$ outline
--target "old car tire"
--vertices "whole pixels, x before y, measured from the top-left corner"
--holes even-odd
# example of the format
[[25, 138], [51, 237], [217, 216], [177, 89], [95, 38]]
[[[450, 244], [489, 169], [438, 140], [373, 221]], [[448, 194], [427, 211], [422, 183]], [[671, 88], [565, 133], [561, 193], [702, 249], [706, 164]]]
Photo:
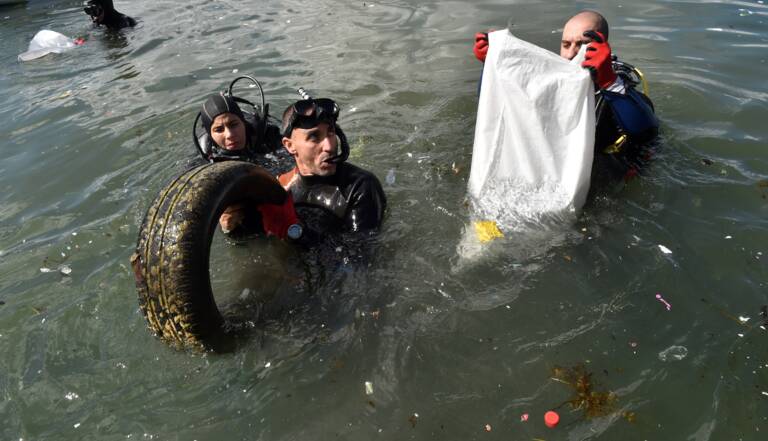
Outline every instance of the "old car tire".
[[226, 161], [201, 166], [184, 172], [163, 189], [148, 210], [140, 228], [136, 251], [130, 259], [136, 280], [140, 308], [147, 320], [150, 328], [163, 339], [176, 345], [203, 348], [212, 340], [224, 334], [224, 320], [217, 306], [212, 292], [209, 271], [210, 250], [219, 215], [227, 206], [237, 203], [256, 204], [267, 203], [282, 204], [287, 195], [276, 179], [265, 170], [251, 163], [236, 161]]

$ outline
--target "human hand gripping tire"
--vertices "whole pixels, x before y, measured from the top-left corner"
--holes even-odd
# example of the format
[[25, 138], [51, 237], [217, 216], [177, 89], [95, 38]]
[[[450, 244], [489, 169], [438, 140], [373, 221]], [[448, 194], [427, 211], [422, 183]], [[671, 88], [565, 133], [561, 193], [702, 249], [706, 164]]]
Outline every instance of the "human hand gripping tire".
[[281, 239], [285, 239], [290, 226], [299, 222], [295, 210], [292, 196], [288, 192], [288, 196], [283, 204], [279, 205], [273, 204], [262, 204], [257, 207], [261, 214], [263, 227], [266, 233], [279, 237]]
[[245, 217], [242, 204], [237, 204], [228, 206], [220, 216], [219, 223], [223, 232], [228, 233], [232, 231], [242, 224]]
[[597, 84], [600, 89], [605, 89], [612, 85], [616, 80], [617, 76], [612, 67], [611, 47], [602, 34], [598, 32], [589, 30], [582, 33], [586, 37], [592, 39], [587, 48], [585, 56], [585, 60], [582, 64], [582, 67], [589, 69], [592, 75], [593, 81]]

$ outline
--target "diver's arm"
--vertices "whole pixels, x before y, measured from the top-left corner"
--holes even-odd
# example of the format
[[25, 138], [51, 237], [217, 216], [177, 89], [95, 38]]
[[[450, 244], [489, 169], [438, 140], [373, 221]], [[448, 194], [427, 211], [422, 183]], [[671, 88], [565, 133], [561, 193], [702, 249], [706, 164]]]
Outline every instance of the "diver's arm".
[[590, 70], [596, 86], [600, 91], [602, 97], [612, 111], [615, 121], [623, 133], [638, 140], [649, 138], [655, 136], [659, 125], [649, 100], [627, 84], [616, 72], [613, 67], [611, 47], [602, 33], [595, 31], [585, 31], [584, 36], [592, 40], [587, 47], [584, 60], [581, 65]]
[[372, 175], [366, 175], [357, 180], [349, 196], [350, 200], [345, 221], [348, 231], [364, 231], [376, 229], [381, 225], [386, 207], [386, 198], [382, 188], [377, 178]]
[[601, 90], [601, 94], [603, 98], [612, 111], [615, 121], [624, 134], [637, 139], [649, 139], [655, 136], [658, 132], [659, 122], [654, 112], [650, 99], [636, 90], [632, 87], [627, 87], [625, 93], [612, 92], [607, 89]]

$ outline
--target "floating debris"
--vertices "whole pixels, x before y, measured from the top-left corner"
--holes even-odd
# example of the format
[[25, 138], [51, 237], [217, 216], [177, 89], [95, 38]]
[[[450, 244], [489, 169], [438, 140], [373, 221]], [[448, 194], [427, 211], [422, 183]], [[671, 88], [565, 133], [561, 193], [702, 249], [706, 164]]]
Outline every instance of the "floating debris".
[[674, 361], [679, 361], [684, 359], [688, 355], [688, 351], [686, 347], [674, 345], [662, 351], [658, 354], [658, 358], [663, 362]]
[[476, 221], [473, 223], [478, 239], [481, 243], [486, 243], [496, 239], [504, 237], [496, 222], [491, 220], [487, 220], [483, 221]]
[[67, 90], [67, 91], [56, 97], [54, 98], [57, 99], [64, 99], [69, 97], [72, 95], [72, 91], [71, 90]]
[[584, 414], [587, 419], [608, 415], [614, 411], [615, 405], [617, 398], [616, 394], [610, 391], [602, 391], [596, 390], [596, 384], [592, 380], [592, 373], [586, 371], [584, 365], [578, 365], [570, 368], [554, 367], [552, 373], [552, 379], [570, 386], [574, 389], [574, 394], [571, 399], [567, 400], [564, 404], [570, 404], [573, 410], [583, 410]]
[[671, 309], [671, 304], [670, 304], [662, 297], [660, 293], [657, 293], [655, 297], [658, 300], [663, 304], [664, 304], [667, 310], [670, 311]]
[[368, 395], [372, 395], [374, 392], [373, 383], [369, 381], [365, 381], [364, 385], [365, 387], [365, 394]]
[[56, 272], [54, 271], [56, 270], [45, 267], [41, 267], [40, 270], [41, 273], [45, 273]]
[[489, 424], [485, 424], [484, 428], [485, 432], [491, 432], [492, 430], [492, 426]]
[[389, 185], [393, 185], [394, 184], [396, 180], [395, 171], [394, 169], [390, 169], [387, 174], [385, 178], [385, 182]]
[[65, 395], [65, 399], [72, 401], [80, 397], [79, 396], [77, 393], [73, 392], [69, 392]]
[[550, 428], [554, 428], [555, 427], [559, 424], [560, 418], [559, 414], [557, 412], [553, 411], [549, 411], [545, 413], [544, 417], [545, 425]]
[[750, 317], [742, 316], [737, 317], [742, 324], [747, 323], [750, 319]]
[[58, 269], [59, 272], [63, 275], [67, 276], [71, 274], [72, 270], [68, 265], [60, 265]]

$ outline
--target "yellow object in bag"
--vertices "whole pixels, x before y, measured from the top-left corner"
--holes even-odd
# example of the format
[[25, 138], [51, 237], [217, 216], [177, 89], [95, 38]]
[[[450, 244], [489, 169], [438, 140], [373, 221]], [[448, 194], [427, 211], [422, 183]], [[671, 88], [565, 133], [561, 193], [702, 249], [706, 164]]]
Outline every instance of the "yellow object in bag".
[[504, 236], [498, 227], [497, 223], [494, 221], [474, 221], [474, 227], [479, 240], [482, 243], [486, 243], [498, 238], [503, 238]]

